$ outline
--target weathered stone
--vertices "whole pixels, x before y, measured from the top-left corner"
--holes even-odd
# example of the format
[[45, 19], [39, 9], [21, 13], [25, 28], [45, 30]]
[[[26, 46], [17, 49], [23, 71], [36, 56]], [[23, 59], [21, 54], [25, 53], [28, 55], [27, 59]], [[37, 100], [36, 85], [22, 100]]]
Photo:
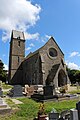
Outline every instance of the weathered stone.
[[0, 114], [4, 114], [10, 112], [11, 110], [11, 108], [5, 103], [4, 99], [0, 98]]
[[80, 120], [80, 101], [76, 103], [76, 108], [78, 111], [78, 116], [79, 120]]
[[[20, 65], [24, 59], [25, 55], [25, 42], [24, 33], [19, 31], [13, 30], [12, 32], [10, 46], [9, 62], [9, 70], [8, 81], [11, 85], [12, 84], [16, 84], [14, 85], [19, 84], [21, 83], [23, 79], [22, 78], [22, 68], [21, 67], [19, 68]], [[14, 79], [15, 79], [15, 83], [14, 83]]]
[[44, 96], [53, 96], [53, 90], [54, 90], [53, 86], [51, 86], [47, 85], [49, 86], [44, 86], [43, 88], [44, 92], [43, 90], [44, 93]]
[[1, 97], [0, 100], [0, 105], [3, 104], [3, 101]]
[[12, 33], [10, 45], [10, 49], [9, 66], [9, 83], [16, 85], [20, 84], [21, 85], [26, 85], [24, 84], [33, 85], [44, 85], [42, 86], [49, 85], [55, 85], [55, 88], [60, 87], [66, 85], [69, 81], [67, 74], [66, 67], [66, 65], [64, 63], [64, 55], [62, 51], [59, 47], [57, 43], [56, 42], [52, 36], [45, 45], [36, 51], [32, 53], [30, 53], [25, 59], [25, 40], [23, 32], [16, 31], [12, 31]]
[[27, 95], [29, 96], [33, 95], [34, 91], [34, 86], [31, 86], [27, 88]]
[[14, 85], [14, 86], [10, 91], [9, 96], [12, 97], [19, 97], [23, 96], [22, 90], [22, 86], [20, 85]]
[[49, 120], [58, 120], [59, 118], [59, 113], [56, 113], [52, 112], [54, 113], [49, 113]]
[[70, 120], [76, 120], [80, 120], [80, 119], [78, 119], [78, 110], [74, 109], [71, 109], [70, 112]]
[[2, 88], [1, 87], [0, 90], [0, 98], [3, 94]]
[[71, 111], [65, 110], [61, 112], [60, 116], [67, 119], [70, 118], [70, 112]]

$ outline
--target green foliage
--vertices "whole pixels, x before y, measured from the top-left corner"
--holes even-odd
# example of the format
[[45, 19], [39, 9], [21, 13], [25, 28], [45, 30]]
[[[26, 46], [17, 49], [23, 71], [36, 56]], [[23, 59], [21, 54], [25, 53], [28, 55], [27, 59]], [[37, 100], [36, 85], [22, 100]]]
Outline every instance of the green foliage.
[[9, 98], [7, 99], [6, 100], [7, 104], [12, 108], [18, 108], [18, 105], [14, 104], [14, 102]]
[[7, 75], [5, 70], [3, 70], [4, 66], [3, 68], [4, 65], [0, 59], [0, 79], [2, 82], [6, 82]]
[[78, 89], [76, 90], [70, 91], [69, 93], [71, 94], [75, 94], [80, 93], [80, 89]]
[[75, 75], [76, 82], [78, 82], [79, 84], [80, 80], [80, 71], [78, 70], [77, 70], [74, 75]]
[[71, 84], [75, 84], [77, 81], [79, 84], [80, 80], [80, 70], [72, 70], [68, 68], [67, 68], [69, 79], [70, 77]]
[[9, 89], [13, 87], [13, 86], [3, 83], [2, 84], [2, 88], [5, 89]]

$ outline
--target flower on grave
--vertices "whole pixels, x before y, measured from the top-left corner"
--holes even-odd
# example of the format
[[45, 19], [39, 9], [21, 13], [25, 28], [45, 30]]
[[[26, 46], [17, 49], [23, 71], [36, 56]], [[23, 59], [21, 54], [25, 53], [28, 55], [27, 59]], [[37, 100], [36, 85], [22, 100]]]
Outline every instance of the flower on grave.
[[45, 114], [44, 103], [42, 102], [39, 107], [38, 115], [44, 115]]

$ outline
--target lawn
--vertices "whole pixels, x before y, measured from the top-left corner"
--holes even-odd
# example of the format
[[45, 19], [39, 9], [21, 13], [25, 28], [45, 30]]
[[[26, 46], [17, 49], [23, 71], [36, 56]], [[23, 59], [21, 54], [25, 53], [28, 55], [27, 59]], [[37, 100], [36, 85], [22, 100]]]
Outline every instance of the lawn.
[[13, 87], [13, 86], [3, 83], [2, 84], [2, 89], [9, 89]]
[[70, 91], [69, 93], [71, 94], [75, 94], [80, 93], [80, 89], [78, 89], [76, 90]]
[[[33, 120], [33, 117], [34, 119], [37, 115], [39, 109], [40, 103], [38, 103], [31, 99], [27, 98], [19, 98], [17, 99], [23, 102], [23, 104], [17, 105], [14, 104], [11, 99], [7, 99], [7, 103], [12, 107], [13, 111], [12, 113], [4, 116], [0, 116], [0, 120]], [[64, 101], [58, 101], [60, 102], [56, 101], [57, 102], [52, 101], [48, 102], [50, 101], [44, 103], [45, 111], [47, 115], [54, 107], [58, 112], [60, 112], [64, 110], [70, 110], [71, 108], [75, 108], [76, 106], [76, 102], [78, 102], [78, 100], [67, 100], [69, 101], [66, 100]]]

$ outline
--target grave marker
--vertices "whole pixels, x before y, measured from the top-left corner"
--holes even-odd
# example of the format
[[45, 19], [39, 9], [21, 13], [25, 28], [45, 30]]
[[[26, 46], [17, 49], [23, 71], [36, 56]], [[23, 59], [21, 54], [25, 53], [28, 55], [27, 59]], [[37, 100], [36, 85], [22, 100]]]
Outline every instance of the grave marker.
[[59, 113], [56, 113], [52, 112], [54, 113], [49, 113], [49, 120], [58, 120], [59, 118]]
[[80, 120], [80, 119], [78, 119], [78, 113], [77, 109], [71, 109], [70, 112], [70, 120], [76, 120]]
[[10, 91], [9, 96], [12, 97], [19, 97], [23, 96], [23, 92], [22, 94], [23, 90], [22, 92], [22, 86], [20, 85], [14, 85], [14, 86]]
[[76, 108], [78, 111], [78, 119], [80, 120], [80, 101], [76, 103]]

